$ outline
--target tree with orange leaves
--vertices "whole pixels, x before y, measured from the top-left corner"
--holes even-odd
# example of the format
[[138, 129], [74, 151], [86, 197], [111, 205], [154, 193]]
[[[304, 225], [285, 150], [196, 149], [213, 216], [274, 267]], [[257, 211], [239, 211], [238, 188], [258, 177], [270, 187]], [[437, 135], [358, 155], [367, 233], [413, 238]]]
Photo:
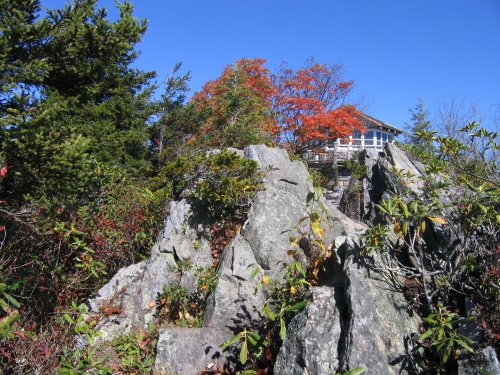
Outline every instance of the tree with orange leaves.
[[364, 131], [360, 117], [361, 113], [354, 105], [345, 103], [348, 95], [352, 91], [354, 82], [343, 80], [343, 66], [339, 64], [329, 66], [317, 63], [312, 58], [308, 60], [304, 68], [294, 71], [284, 65], [277, 74], [271, 75], [270, 71], [264, 67], [266, 60], [244, 58], [226, 67], [218, 79], [207, 82], [201, 91], [195, 94], [192, 100], [196, 103], [199, 109], [209, 110], [210, 114], [205, 124], [194, 137], [196, 144], [211, 147], [243, 147], [250, 144], [263, 143], [269, 144], [272, 140], [287, 147], [291, 153], [299, 153], [306, 149], [317, 148], [335, 140], [348, 138], [356, 130]]
[[210, 114], [205, 124], [194, 138], [197, 144], [208, 145], [212, 147], [236, 147], [241, 148], [251, 144], [265, 143], [269, 145], [272, 141], [272, 135], [276, 128], [276, 124], [272, 110], [272, 105], [276, 92], [270, 77], [270, 71], [264, 67], [266, 60], [257, 58], [253, 59], [244, 58], [226, 67], [218, 79], [207, 82], [203, 87], [202, 91], [196, 93], [191, 100], [198, 104], [198, 108], [209, 109]]
[[345, 139], [352, 135], [355, 130], [365, 131], [360, 118], [361, 113], [354, 105], [345, 103], [347, 98], [354, 86], [354, 81], [343, 81], [343, 66], [339, 64], [329, 66], [317, 63], [311, 57], [302, 69], [294, 71], [286, 65], [282, 66], [278, 73], [272, 76], [273, 82], [276, 89], [273, 106], [280, 125], [280, 131], [276, 133], [278, 142], [285, 145], [292, 152], [299, 154], [302, 150], [320, 147], [337, 139]]

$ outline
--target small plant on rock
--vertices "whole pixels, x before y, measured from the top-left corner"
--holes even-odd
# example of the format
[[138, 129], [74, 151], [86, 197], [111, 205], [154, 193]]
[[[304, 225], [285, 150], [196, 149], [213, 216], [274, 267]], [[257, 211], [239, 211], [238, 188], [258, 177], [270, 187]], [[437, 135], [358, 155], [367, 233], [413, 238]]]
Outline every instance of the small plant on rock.
[[[320, 265], [325, 261], [328, 256], [328, 250], [325, 245], [323, 236], [327, 228], [331, 227], [331, 221], [332, 213], [326, 207], [322, 201], [323, 190], [321, 186], [318, 182], [314, 182], [314, 191], [307, 194], [306, 203], [305, 216], [300, 219], [294, 229], [299, 231], [298, 236], [291, 236], [289, 239], [292, 246], [300, 246], [304, 249], [309, 261], [307, 272], [308, 280], [312, 283], [316, 283], [318, 278], [318, 273], [320, 269]], [[290, 250], [288, 255], [294, 255], [296, 250]]]
[[351, 370], [348, 371], [342, 374], [339, 372], [334, 375], [360, 375], [364, 374], [366, 370], [362, 367], [358, 367], [358, 368]]
[[141, 330], [140, 331], [116, 338], [112, 343], [113, 346], [121, 360], [122, 364], [122, 371], [138, 371], [141, 373], [150, 373], [153, 368], [155, 357], [155, 350], [157, 339], [156, 340], [154, 330], [145, 331]]
[[249, 358], [255, 363], [262, 355], [265, 349], [268, 345], [268, 342], [262, 337], [256, 333], [248, 330], [245, 327], [242, 332], [239, 333], [231, 339], [223, 343], [221, 346], [224, 350], [240, 342], [241, 344], [239, 355], [239, 362], [244, 366]]
[[[304, 298], [310, 284], [306, 279], [306, 274], [299, 261], [287, 266], [284, 283], [280, 283], [276, 280], [270, 281], [271, 289], [271, 295], [268, 301], [264, 303], [262, 310], [262, 314], [268, 318], [271, 322], [275, 322], [279, 328], [279, 337], [282, 341], [286, 336], [287, 331], [286, 327], [295, 313], [307, 305], [308, 300]], [[266, 282], [265, 275], [262, 279]]]
[[196, 269], [195, 277], [197, 278], [197, 285], [201, 292], [212, 292], [217, 285], [218, 281], [218, 277], [215, 266], [209, 267], [200, 267]]
[[189, 292], [187, 288], [179, 285], [165, 285], [163, 288], [163, 292], [159, 298], [159, 308], [158, 317], [162, 320], [175, 323], [184, 318], [189, 302]]
[[420, 336], [420, 340], [428, 339], [429, 343], [441, 360], [443, 364], [447, 362], [451, 355], [452, 357], [457, 358], [458, 356], [458, 348], [465, 349], [474, 354], [474, 350], [469, 345], [474, 342], [466, 336], [458, 334], [458, 324], [466, 322], [467, 320], [452, 312], [447, 311], [444, 307], [439, 307], [439, 312], [428, 315], [425, 319], [422, 319], [431, 327]]
[[362, 241], [361, 252], [359, 253], [363, 256], [370, 252], [375, 251], [382, 250], [384, 245], [385, 240], [389, 230], [386, 226], [379, 223], [375, 226], [371, 227], [363, 233], [360, 237]]
[[109, 355], [100, 356], [97, 352], [99, 347], [95, 347], [87, 347], [83, 349], [77, 349], [73, 351], [66, 349], [63, 350], [63, 355], [61, 360], [62, 366], [58, 371], [58, 375], [112, 375], [112, 369], [104, 365]]

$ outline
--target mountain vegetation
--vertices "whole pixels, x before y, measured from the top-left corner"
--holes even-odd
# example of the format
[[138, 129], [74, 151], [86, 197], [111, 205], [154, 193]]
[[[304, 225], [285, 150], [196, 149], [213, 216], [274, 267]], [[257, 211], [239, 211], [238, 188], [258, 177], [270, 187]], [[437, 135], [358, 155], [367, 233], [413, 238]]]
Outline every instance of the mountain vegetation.
[[[74, 338], [65, 314], [78, 312], [78, 305], [122, 267], [146, 259], [163, 218], [167, 213], [167, 203], [189, 184], [188, 173], [206, 162], [200, 159], [204, 151], [212, 148], [241, 147], [254, 143], [277, 144], [283, 132], [291, 132], [291, 122], [287, 120], [292, 102], [310, 95], [304, 88], [307, 81], [312, 86], [319, 82], [318, 75], [290, 77], [296, 86], [278, 90], [277, 85], [285, 82], [284, 76], [273, 76], [261, 59], [243, 59], [225, 68], [220, 78], [209, 82], [188, 101], [187, 97], [189, 74], [179, 75], [180, 63], [164, 84], [164, 92], [157, 100], [153, 95], [158, 88], [152, 82], [157, 74], [132, 67], [139, 54], [136, 48], [147, 29], [147, 21], [134, 18], [132, 3], [118, 4], [119, 18], [110, 22], [105, 8], [98, 8], [97, 0], [77, 0], [61, 9], [50, 9], [42, 16], [40, 0], [1, 0], [0, 5], [0, 156], [2, 163], [0, 199], [0, 302], [2, 307], [0, 329], [0, 361], [5, 373], [30, 372], [30, 364], [37, 363], [47, 374], [62, 366], [63, 347], [71, 347]], [[244, 213], [248, 199], [235, 194], [243, 187], [249, 197], [259, 184], [250, 176], [238, 182], [238, 175], [256, 166], [234, 165], [234, 156], [223, 154], [206, 168], [213, 170], [213, 178], [193, 194], [210, 202], [213, 213], [227, 219]], [[315, 127], [296, 112], [294, 137]], [[322, 115], [334, 107], [332, 102], [321, 107], [321, 97], [315, 97], [315, 107], [307, 113]], [[339, 138], [352, 131], [338, 118]], [[310, 71], [327, 67], [312, 63]], [[287, 100], [284, 90], [296, 96]], [[336, 85], [342, 81], [338, 74]]]
[[[266, 60], [245, 58], [228, 65], [217, 79], [208, 82], [188, 100], [190, 73], [180, 75], [180, 63], [164, 83], [164, 93], [156, 98], [155, 72], [146, 72], [132, 66], [140, 54], [136, 48], [147, 29], [147, 21], [135, 18], [131, 2], [117, 3], [119, 18], [110, 22], [104, 8], [98, 8], [97, 0], [76, 0], [61, 9], [52, 9], [42, 16], [40, 0], [0, 0], [0, 201], [0, 373], [108, 374], [112, 370], [93, 348], [75, 349], [76, 336], [85, 334], [91, 343], [96, 322], [84, 320], [84, 300], [93, 294], [121, 268], [147, 258], [168, 209], [168, 200], [187, 197], [211, 209], [214, 265], [231, 236], [238, 232], [262, 177], [255, 164], [228, 150], [206, 157], [206, 151], [259, 144], [283, 146], [293, 155], [364, 130], [356, 106], [348, 102], [355, 82], [344, 80], [344, 66], [320, 64], [310, 58], [298, 71], [284, 65], [275, 73], [265, 67]], [[484, 327], [496, 341], [500, 335], [499, 294], [498, 196], [497, 134], [470, 124], [467, 128], [477, 140], [467, 144], [452, 137], [440, 138], [429, 128], [422, 100], [412, 113], [414, 135], [406, 149], [436, 174], [453, 171], [449, 178], [475, 194], [464, 196], [460, 229], [467, 235], [480, 228], [489, 230], [484, 252], [471, 252], [457, 261], [485, 298]], [[118, 368], [150, 374], [155, 341], [153, 332], [140, 332], [131, 337], [118, 339], [113, 344], [125, 359]], [[408, 229], [401, 232], [413, 242], [427, 219], [417, 212], [412, 222], [399, 211], [393, 211], [394, 223]], [[201, 172], [207, 180], [194, 185]], [[212, 268], [202, 273], [214, 276]], [[318, 255], [315, 270], [323, 257]], [[472, 154], [468, 145], [477, 146]]]

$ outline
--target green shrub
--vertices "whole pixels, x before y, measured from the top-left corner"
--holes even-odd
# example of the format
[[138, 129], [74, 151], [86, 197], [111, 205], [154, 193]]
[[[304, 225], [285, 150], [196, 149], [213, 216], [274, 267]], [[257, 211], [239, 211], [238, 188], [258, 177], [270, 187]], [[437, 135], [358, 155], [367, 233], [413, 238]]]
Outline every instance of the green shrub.
[[[497, 158], [492, 157], [500, 150], [499, 134], [482, 129], [477, 123], [470, 122], [460, 131], [464, 133], [457, 138], [446, 136], [438, 137], [435, 132], [421, 132], [420, 136], [434, 145], [425, 149], [416, 145], [402, 145], [425, 164], [426, 175], [419, 177], [419, 192], [408, 190], [400, 194], [391, 193], [390, 197], [384, 198], [377, 207], [393, 225], [379, 225], [368, 230], [364, 236], [362, 255], [369, 251], [382, 249], [386, 233], [391, 228], [399, 238], [397, 251], [403, 256], [394, 268], [378, 264], [377, 269], [394, 277], [401, 275], [405, 280], [418, 279], [419, 292], [408, 301], [424, 316], [428, 316], [424, 320], [429, 327], [421, 337], [428, 344], [426, 354], [431, 358], [435, 356], [441, 363], [429, 364], [436, 369], [455, 361], [457, 349], [472, 351], [470, 339], [457, 333], [457, 324], [465, 320], [457, 314], [445, 310], [442, 305], [453, 306], [454, 311], [463, 311], [462, 298], [473, 293], [478, 312], [475, 317], [476, 323], [484, 329], [495, 348], [499, 350], [500, 326], [500, 268], [498, 264], [500, 257], [500, 182]], [[416, 178], [410, 174], [393, 170], [402, 182]], [[474, 153], [469, 149], [476, 144], [482, 144], [482, 153]]]
[[202, 202], [212, 217], [226, 219], [230, 219], [237, 214], [244, 215], [250, 207], [251, 202], [256, 192], [260, 187], [261, 174], [256, 171], [258, 166], [255, 161], [241, 157], [233, 151], [224, 151], [217, 154], [212, 154], [207, 158], [206, 169], [206, 178], [200, 181], [192, 196]]
[[211, 217], [218, 220], [232, 220], [236, 215], [244, 216], [248, 210], [255, 193], [259, 189], [262, 176], [258, 171], [258, 166], [255, 161], [242, 157], [233, 151], [225, 150], [219, 153], [210, 153], [207, 157], [203, 154], [189, 155], [182, 156], [164, 166], [161, 172], [162, 177], [173, 181], [173, 196], [178, 200], [185, 189], [188, 197], [200, 202], [200, 206], [204, 207]]
[[455, 358], [458, 357], [457, 353], [457, 349], [465, 349], [474, 354], [474, 350], [469, 346], [474, 342], [466, 336], [457, 333], [458, 329], [458, 324], [463, 323], [468, 319], [461, 318], [458, 314], [448, 311], [444, 308], [440, 307], [438, 312], [429, 315], [422, 320], [429, 326], [428, 330], [420, 336], [420, 340], [428, 340], [429, 344], [438, 355], [444, 365], [450, 357], [450, 355]]
[[352, 178], [353, 177], [359, 180], [362, 180], [367, 177], [368, 167], [364, 164], [364, 160], [361, 159], [361, 153], [359, 152], [355, 152], [351, 158], [352, 159], [347, 159], [345, 162], [345, 167], [350, 170], [351, 170], [352, 174]]
[[120, 358], [122, 363], [121, 370], [125, 372], [126, 371], [144, 373], [150, 373], [153, 369], [155, 357], [155, 352], [157, 340], [157, 332], [154, 330], [145, 331], [141, 330], [136, 332], [116, 338], [111, 344]]

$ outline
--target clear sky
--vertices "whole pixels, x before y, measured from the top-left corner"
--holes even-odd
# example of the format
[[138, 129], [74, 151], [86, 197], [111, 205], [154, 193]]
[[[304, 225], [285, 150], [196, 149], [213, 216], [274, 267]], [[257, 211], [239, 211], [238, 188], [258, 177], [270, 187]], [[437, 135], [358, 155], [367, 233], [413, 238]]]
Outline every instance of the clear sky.
[[[345, 79], [356, 81], [355, 99], [364, 93], [370, 96], [372, 103], [367, 114], [400, 128], [411, 119], [407, 109], [416, 105], [418, 97], [422, 97], [428, 110], [432, 111], [435, 104], [444, 95], [448, 98], [453, 95], [473, 101], [484, 111], [492, 114], [500, 106], [500, 0], [256, 0], [134, 0], [135, 17], [149, 19], [149, 28], [138, 48], [143, 51], [135, 65], [141, 69], [158, 71], [158, 84], [166, 79], [176, 62], [182, 62], [182, 72], [192, 71], [191, 93], [200, 90], [204, 83], [219, 76], [224, 67], [243, 57], [268, 59], [267, 67], [275, 71], [284, 60], [293, 68], [300, 68], [308, 57], [314, 56], [317, 62], [330, 64], [342, 63], [346, 70]], [[109, 10], [110, 19], [116, 18], [115, 2], [111, 0], [98, 0], [99, 7], [104, 6]], [[62, 7], [66, 0], [40, 0], [47, 7]]]

